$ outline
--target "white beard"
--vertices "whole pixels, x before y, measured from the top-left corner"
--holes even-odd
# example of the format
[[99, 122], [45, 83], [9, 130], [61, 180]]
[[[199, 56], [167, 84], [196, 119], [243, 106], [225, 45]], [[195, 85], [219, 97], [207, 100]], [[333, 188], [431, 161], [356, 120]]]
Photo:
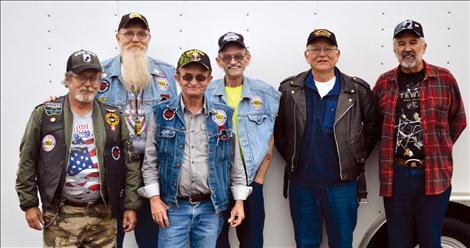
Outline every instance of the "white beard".
[[122, 49], [121, 53], [122, 75], [125, 87], [128, 90], [140, 90], [146, 88], [150, 81], [150, 77], [149, 68], [146, 51], [147, 49], [143, 47], [129, 47], [129, 46]]

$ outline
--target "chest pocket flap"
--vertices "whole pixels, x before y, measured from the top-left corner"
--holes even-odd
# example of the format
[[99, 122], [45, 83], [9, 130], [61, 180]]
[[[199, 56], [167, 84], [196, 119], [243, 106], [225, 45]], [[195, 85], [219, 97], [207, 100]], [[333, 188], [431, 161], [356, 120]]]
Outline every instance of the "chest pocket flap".
[[254, 122], [259, 125], [263, 123], [266, 118], [268, 118], [268, 115], [266, 114], [258, 114], [256, 115], [247, 115], [248, 119], [253, 122]]

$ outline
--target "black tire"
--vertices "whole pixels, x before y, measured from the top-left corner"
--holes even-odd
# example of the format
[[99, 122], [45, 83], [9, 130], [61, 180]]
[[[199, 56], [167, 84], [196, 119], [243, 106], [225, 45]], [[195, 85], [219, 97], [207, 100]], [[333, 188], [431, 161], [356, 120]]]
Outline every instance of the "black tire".
[[464, 222], [460, 220], [453, 218], [445, 218], [442, 228], [441, 239], [441, 243], [442, 247], [453, 247], [464, 248], [462, 247], [470, 248], [470, 224]]

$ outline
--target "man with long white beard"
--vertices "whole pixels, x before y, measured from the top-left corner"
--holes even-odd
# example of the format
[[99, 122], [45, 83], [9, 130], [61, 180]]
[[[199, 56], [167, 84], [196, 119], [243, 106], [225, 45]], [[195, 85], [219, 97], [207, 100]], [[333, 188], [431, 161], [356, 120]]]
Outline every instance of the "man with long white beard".
[[[135, 150], [139, 155], [142, 163], [145, 145], [147, 122], [152, 116], [152, 107], [161, 101], [172, 98], [177, 95], [176, 84], [174, 79], [175, 71], [174, 67], [166, 63], [147, 56], [148, 45], [151, 38], [148, 21], [144, 16], [138, 13], [130, 13], [122, 16], [116, 37], [120, 50], [120, 55], [103, 62], [104, 73], [97, 98], [101, 101], [116, 106], [122, 111], [129, 129]], [[135, 238], [140, 248], [157, 247], [158, 227], [153, 221], [150, 212], [149, 199], [145, 199], [139, 212], [139, 220], [135, 229]], [[118, 223], [118, 238], [117, 247], [121, 247], [124, 236], [121, 223]]]
[[[127, 126], [122, 124], [122, 117], [117, 108], [101, 103], [95, 99], [100, 83], [102, 71], [98, 57], [92, 52], [81, 50], [72, 54], [68, 59], [64, 82], [68, 90], [68, 94], [38, 106], [32, 113], [20, 146], [20, 158], [16, 186], [21, 208], [25, 213], [26, 221], [31, 228], [43, 231], [44, 247], [116, 247], [116, 220], [120, 220], [125, 231], [133, 231], [137, 218], [137, 212], [140, 207], [141, 201], [136, 191], [141, 183], [141, 175], [138, 157], [133, 151]], [[124, 212], [122, 214], [120, 195], [125, 191]], [[42, 205], [42, 212], [39, 208], [38, 190]]]

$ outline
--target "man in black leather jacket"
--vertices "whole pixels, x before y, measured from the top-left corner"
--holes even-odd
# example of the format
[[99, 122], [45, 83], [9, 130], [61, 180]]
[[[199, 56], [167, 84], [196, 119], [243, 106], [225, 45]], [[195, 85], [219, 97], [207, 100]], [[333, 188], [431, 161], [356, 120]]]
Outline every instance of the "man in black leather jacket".
[[352, 247], [353, 233], [357, 219], [358, 198], [365, 197], [365, 183], [363, 175], [364, 165], [377, 140], [378, 128], [375, 102], [368, 84], [360, 78], [348, 76], [340, 72], [336, 65], [340, 55], [334, 33], [325, 29], [316, 29], [309, 35], [304, 56], [312, 69], [286, 79], [282, 82], [279, 88], [282, 94], [274, 134], [275, 145], [286, 162], [284, 186], [284, 196], [287, 196], [287, 184], [289, 180], [289, 200], [297, 247], [319, 247], [321, 243], [323, 217], [326, 224], [330, 247]]

